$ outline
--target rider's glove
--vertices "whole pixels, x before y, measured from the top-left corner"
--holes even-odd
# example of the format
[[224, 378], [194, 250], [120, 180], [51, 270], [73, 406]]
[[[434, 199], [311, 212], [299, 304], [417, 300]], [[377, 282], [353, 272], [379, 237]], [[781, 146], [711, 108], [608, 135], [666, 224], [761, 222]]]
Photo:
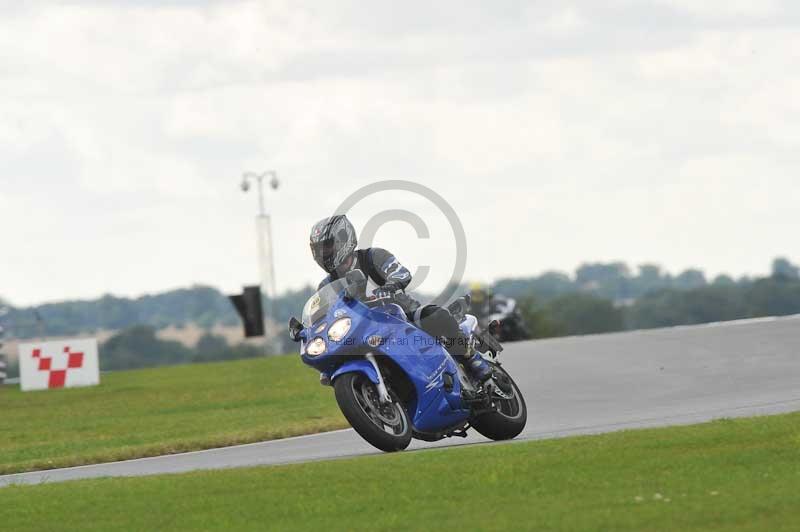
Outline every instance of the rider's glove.
[[372, 295], [379, 299], [391, 297], [394, 294], [400, 290], [394, 283], [388, 283], [384, 285], [373, 290]]

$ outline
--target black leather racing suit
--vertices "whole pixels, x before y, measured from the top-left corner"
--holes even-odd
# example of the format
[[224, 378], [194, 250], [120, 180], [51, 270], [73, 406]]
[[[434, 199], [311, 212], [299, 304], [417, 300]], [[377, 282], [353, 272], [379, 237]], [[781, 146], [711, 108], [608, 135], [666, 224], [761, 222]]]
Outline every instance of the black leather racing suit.
[[[408, 319], [430, 335], [436, 338], [443, 338], [445, 346], [452, 355], [460, 358], [467, 354], [468, 340], [461, 330], [455, 319], [446, 309], [435, 305], [428, 305], [422, 306], [418, 301], [401, 291], [395, 296], [395, 300], [404, 310]], [[411, 274], [391, 253], [384, 249], [374, 247], [365, 249], [359, 249], [354, 252], [355, 259], [349, 270], [360, 269], [376, 286], [383, 286], [388, 285], [402, 291], [408, 286], [412, 278]], [[340, 277], [335, 271], [328, 276], [320, 283], [319, 288]]]

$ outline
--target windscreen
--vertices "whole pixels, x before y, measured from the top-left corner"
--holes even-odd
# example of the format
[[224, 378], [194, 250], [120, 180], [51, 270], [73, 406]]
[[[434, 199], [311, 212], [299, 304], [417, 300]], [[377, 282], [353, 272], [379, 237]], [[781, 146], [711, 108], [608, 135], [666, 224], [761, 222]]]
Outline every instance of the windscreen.
[[351, 271], [344, 277], [328, 283], [311, 296], [304, 306], [302, 316], [302, 323], [304, 327], [309, 328], [327, 315], [328, 310], [339, 298], [343, 290], [350, 287], [351, 295], [362, 301], [365, 296], [365, 291], [367, 282], [365, 276], [361, 270], [356, 269]]
[[302, 323], [304, 327], [309, 328], [325, 316], [330, 308], [338, 299], [340, 293], [347, 287], [347, 281], [343, 278], [327, 284], [310, 297], [303, 308], [302, 317]]

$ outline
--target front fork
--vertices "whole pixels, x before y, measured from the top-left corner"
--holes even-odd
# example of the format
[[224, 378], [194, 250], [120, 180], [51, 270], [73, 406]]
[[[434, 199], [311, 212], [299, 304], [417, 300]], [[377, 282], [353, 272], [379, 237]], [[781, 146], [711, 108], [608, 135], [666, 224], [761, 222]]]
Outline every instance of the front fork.
[[387, 404], [392, 402], [391, 398], [389, 394], [382, 376], [380, 369], [374, 356], [370, 351], [365, 356], [366, 360], [370, 362], [374, 368], [377, 375], [378, 382], [377, 387], [379, 399], [382, 404]]

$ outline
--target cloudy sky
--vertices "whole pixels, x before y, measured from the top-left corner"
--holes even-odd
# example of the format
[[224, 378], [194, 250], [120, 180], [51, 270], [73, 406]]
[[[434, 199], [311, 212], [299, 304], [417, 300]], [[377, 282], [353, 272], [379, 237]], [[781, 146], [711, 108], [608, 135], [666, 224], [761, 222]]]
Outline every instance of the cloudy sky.
[[[306, 247], [308, 228], [356, 189], [384, 179], [414, 180], [442, 194], [458, 213], [467, 234], [467, 279], [530, 275], [551, 268], [570, 270], [585, 260], [654, 261], [674, 272], [695, 265], [712, 273], [764, 273], [776, 254], [800, 260], [797, 234], [800, 187], [800, 7], [796, 2], [724, 0], [497, 2], [205, 2], [128, 1], [0, 3], [0, 296], [20, 305], [113, 293], [135, 295], [203, 282], [231, 291], [257, 278], [254, 224], [256, 196], [238, 189], [241, 171], [275, 169], [284, 183], [267, 197], [275, 232], [278, 289], [297, 288], [321, 277]], [[401, 191], [368, 197], [351, 212], [357, 226], [386, 208], [411, 210], [427, 223], [431, 238], [422, 241], [406, 223], [392, 222], [379, 229], [375, 242], [394, 251], [408, 266], [430, 265], [429, 291], [449, 277], [455, 260], [452, 232], [441, 212], [426, 199]]]

